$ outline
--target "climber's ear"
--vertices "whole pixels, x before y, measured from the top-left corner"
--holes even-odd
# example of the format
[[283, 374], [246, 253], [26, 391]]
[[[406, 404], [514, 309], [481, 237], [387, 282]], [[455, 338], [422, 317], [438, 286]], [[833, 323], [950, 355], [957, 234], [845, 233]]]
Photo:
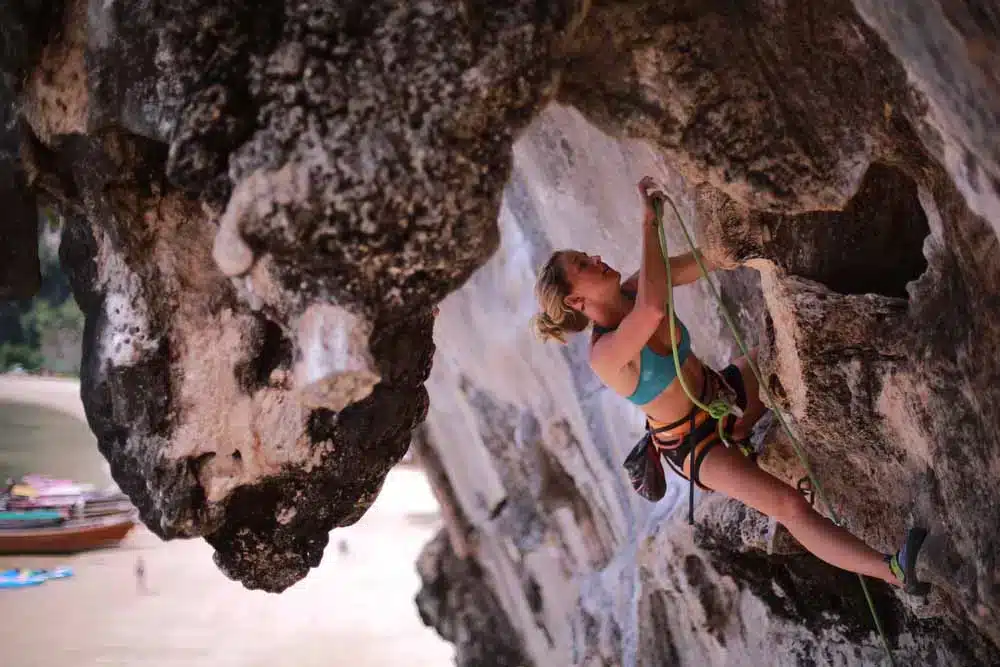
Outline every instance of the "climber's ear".
[[622, 292], [636, 292], [638, 289], [638, 284], [639, 272], [637, 271], [622, 282], [621, 287]]
[[584, 312], [584, 297], [580, 295], [572, 294], [564, 297], [564, 304], [568, 307], [579, 312]]

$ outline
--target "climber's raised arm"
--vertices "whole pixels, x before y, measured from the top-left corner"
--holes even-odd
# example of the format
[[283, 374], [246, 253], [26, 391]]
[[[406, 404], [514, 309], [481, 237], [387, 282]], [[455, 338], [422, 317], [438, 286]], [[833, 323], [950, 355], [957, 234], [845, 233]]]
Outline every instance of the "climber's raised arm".
[[[675, 286], [693, 283], [702, 277], [693, 253], [689, 252], [679, 255], [670, 258], [671, 271], [673, 282]], [[638, 288], [639, 272], [638, 270], [622, 282], [622, 289], [627, 293], [635, 294]], [[719, 269], [702, 253], [701, 258], [706, 270], [710, 272]]]
[[655, 185], [655, 181], [650, 177], [645, 177], [639, 184], [639, 190], [644, 202], [644, 212], [642, 226], [642, 239], [641, 262], [636, 285], [636, 306], [658, 306], [665, 310], [668, 298], [670, 298], [666, 277], [666, 271], [661, 252], [656, 217], [650, 191]]

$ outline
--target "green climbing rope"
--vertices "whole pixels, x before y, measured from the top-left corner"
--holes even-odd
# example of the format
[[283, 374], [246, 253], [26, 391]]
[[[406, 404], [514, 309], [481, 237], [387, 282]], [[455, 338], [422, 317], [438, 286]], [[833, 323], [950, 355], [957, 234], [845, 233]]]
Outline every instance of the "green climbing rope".
[[[800, 442], [789, 426], [773, 398], [734, 321], [714, 284], [710, 279], [691, 235], [673, 200], [662, 187], [657, 190], [670, 205], [685, 237], [702, 275], [718, 305], [720, 311], [757, 381], [759, 389], [764, 392], [774, 414], [793, 446], [794, 451], [802, 464], [816, 493], [834, 524], [841, 527], [841, 521], [809, 463]], [[662, 221], [663, 207], [662, 201], [654, 197], [653, 204], [661, 252], [666, 268], [668, 291], [668, 308], [670, 331], [676, 374], [685, 393], [694, 405], [718, 420], [720, 439], [728, 446], [723, 427], [724, 417], [730, 414], [741, 416], [736, 406], [732, 406], [719, 397], [707, 406], [696, 398], [687, 385], [682, 374], [678, 355], [675, 328], [673, 290], [670, 262], [664, 225]], [[881, 621], [863, 575], [858, 574], [862, 589], [877, 630], [890, 664], [894, 667], [896, 663]]]
[[[718, 422], [718, 434], [723, 443], [728, 447], [732, 446], [725, 433], [724, 423], [725, 417], [732, 414], [738, 418], [742, 417], [742, 411], [736, 406], [732, 405], [721, 397], [717, 397], [707, 405], [700, 401], [690, 389], [681, 370], [675, 324], [674, 302], [672, 298], [668, 297], [668, 318], [673, 360], [675, 367], [675, 373], [685, 393], [693, 404]], [[668, 288], [668, 294], [672, 294], [672, 270], [666, 248], [667, 244], [662, 217], [662, 210], [660, 202], [656, 201], [654, 205], [656, 212], [657, 229], [661, 251], [665, 263]]]

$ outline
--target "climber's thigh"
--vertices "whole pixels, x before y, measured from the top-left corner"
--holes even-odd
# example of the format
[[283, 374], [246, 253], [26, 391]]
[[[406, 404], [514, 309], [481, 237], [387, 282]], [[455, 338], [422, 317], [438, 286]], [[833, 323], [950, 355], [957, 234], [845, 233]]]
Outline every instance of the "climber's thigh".
[[757, 467], [750, 459], [738, 451], [720, 445], [712, 448], [702, 461], [698, 474], [700, 482], [707, 487], [737, 500], [769, 516], [776, 516], [782, 513], [790, 492], [795, 495], [795, 490], [780, 480]]

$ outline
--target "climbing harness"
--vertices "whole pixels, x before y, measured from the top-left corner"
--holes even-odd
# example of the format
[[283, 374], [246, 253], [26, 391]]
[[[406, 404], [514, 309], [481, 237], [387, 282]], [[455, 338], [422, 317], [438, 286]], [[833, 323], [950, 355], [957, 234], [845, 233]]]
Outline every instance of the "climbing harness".
[[[662, 197], [662, 201], [654, 197], [652, 201], [662, 257], [666, 268], [668, 295], [668, 306], [671, 340], [674, 350], [673, 355], [678, 378], [685, 393], [694, 405], [719, 421], [719, 437], [726, 446], [731, 446], [725, 436], [722, 419], [731, 414], [741, 417], [742, 413], [737, 406], [729, 405], [724, 399], [718, 398], [706, 405], [697, 399], [688, 387], [681, 372], [675, 339], [673, 287], [667, 242], [663, 221], [663, 200], [669, 203], [685, 237], [703, 278], [708, 286], [728, 327], [758, 382], [759, 390], [764, 392], [776, 418], [789, 439], [797, 456], [807, 473], [812, 499], [818, 498], [835, 525], [842, 526], [841, 521], [809, 463], [798, 439], [792, 431], [777, 405], [716, 287], [709, 277], [693, 239], [673, 200], [662, 186], [659, 185], [647, 193], [648, 198], [657, 193]], [[890, 664], [896, 666], [895, 660], [879, 616], [863, 575], [858, 574], [862, 589]], [[692, 463], [692, 476], [695, 467]], [[693, 484], [691, 492], [693, 498]]]
[[[652, 450], [652, 456], [663, 457], [675, 473], [689, 481], [688, 523], [694, 526], [694, 486], [708, 490], [699, 480], [698, 471], [702, 463], [714, 446], [725, 443], [725, 431], [729, 426], [695, 405], [686, 416], [672, 423], [654, 426], [647, 417], [646, 433], [637, 447], [638, 450]], [[740, 372], [734, 365], [719, 373], [706, 367], [706, 377], [698, 403], [711, 405], [719, 401], [718, 397], [729, 391], [736, 404], [732, 410], [741, 415], [739, 404], [745, 401], [745, 389], [738, 390], [730, 385], [730, 368], [737, 376]], [[748, 438], [735, 443], [752, 462], [757, 459]], [[637, 466], [637, 475], [633, 475], [633, 487], [637, 489], [644, 484], [638, 478], [650, 474], [641, 466]], [[684, 473], [684, 462], [690, 458], [692, 462], [689, 475]], [[733, 401], [721, 401], [727, 405], [733, 406]], [[657, 488], [645, 483], [645, 489]], [[632, 456], [640, 456], [634, 449]], [[678, 377], [675, 364], [674, 377]], [[658, 498], [648, 498], [655, 502]], [[723, 435], [718, 434], [721, 427]]]

